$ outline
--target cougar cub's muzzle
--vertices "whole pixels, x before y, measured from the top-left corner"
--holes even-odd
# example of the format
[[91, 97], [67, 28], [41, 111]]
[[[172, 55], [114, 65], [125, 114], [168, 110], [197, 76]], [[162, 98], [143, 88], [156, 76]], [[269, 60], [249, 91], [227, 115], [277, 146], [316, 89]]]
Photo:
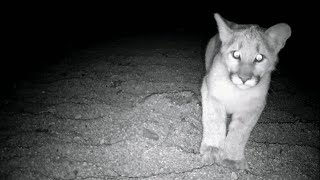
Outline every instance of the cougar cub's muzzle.
[[235, 84], [238, 88], [243, 89], [247, 89], [256, 86], [259, 82], [261, 77], [253, 75], [253, 73], [248, 74], [244, 74], [237, 72], [239, 73], [230, 73], [230, 79], [234, 85]]
[[255, 66], [249, 63], [241, 63], [238, 68], [237, 72], [231, 72], [230, 75], [230, 79], [238, 88], [243, 89], [247, 89], [253, 87], [259, 83], [260, 79], [260, 77], [259, 76], [255, 76], [253, 72]]

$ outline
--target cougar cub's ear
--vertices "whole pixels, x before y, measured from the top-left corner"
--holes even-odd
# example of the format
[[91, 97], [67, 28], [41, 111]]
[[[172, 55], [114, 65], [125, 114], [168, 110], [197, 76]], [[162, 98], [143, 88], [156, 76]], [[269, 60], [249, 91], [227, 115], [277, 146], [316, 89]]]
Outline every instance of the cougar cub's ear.
[[220, 39], [222, 42], [226, 42], [230, 40], [232, 36], [232, 29], [230, 28], [231, 22], [228, 21], [224, 19], [217, 13], [216, 14], [215, 12], [214, 17], [217, 23]]
[[268, 40], [270, 44], [274, 48], [276, 53], [278, 53], [285, 45], [286, 40], [291, 36], [291, 30], [290, 26], [284, 23], [280, 23], [273, 26], [266, 30], [266, 32], [265, 32], [268, 38]]

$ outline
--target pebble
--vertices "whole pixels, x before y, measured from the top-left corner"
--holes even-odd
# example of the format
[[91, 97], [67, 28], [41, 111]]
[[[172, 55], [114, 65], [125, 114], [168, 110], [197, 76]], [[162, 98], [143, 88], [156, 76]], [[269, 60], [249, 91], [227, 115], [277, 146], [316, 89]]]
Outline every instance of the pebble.
[[149, 129], [145, 128], [143, 130], [143, 136], [149, 139], [158, 140], [159, 140], [159, 135], [153, 131]]
[[234, 172], [232, 172], [231, 175], [231, 180], [237, 180], [238, 178], [237, 174]]

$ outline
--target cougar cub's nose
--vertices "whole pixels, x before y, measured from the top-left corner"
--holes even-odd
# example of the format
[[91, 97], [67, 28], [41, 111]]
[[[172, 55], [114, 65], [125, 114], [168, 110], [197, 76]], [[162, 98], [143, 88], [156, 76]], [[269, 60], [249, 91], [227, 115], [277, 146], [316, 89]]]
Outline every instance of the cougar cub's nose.
[[247, 80], [251, 79], [252, 76], [250, 75], [241, 75], [239, 74], [238, 76], [244, 84]]
[[243, 84], [247, 81], [252, 78], [253, 74], [253, 72], [252, 74], [253, 66], [249, 64], [241, 64], [239, 69], [238, 74], [237, 72], [239, 78], [240, 78], [243, 83]]

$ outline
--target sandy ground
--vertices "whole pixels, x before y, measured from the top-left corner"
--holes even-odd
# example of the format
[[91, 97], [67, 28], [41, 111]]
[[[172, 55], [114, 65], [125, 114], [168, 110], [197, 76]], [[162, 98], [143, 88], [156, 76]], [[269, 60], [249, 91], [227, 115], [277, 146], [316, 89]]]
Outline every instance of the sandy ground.
[[201, 138], [201, 106], [200, 89], [201, 79], [204, 74], [203, 51], [199, 38], [195, 36], [183, 36], [157, 35], [153, 36], [122, 38], [115, 40], [110, 43], [87, 49], [73, 55], [37, 74], [31, 79], [15, 85], [16, 95], [9, 97], [1, 97], [0, 126], [1, 149], [0, 179], [60, 179], [79, 179], [83, 180], [112, 179], [146, 179], [150, 180], [173, 179], [319, 179], [319, 99], [310, 98], [310, 94], [303, 93], [287, 78], [281, 77], [278, 72], [274, 74], [267, 106], [251, 136], [245, 153], [251, 169], [242, 171], [233, 170], [214, 164], [202, 164], [198, 150]]

